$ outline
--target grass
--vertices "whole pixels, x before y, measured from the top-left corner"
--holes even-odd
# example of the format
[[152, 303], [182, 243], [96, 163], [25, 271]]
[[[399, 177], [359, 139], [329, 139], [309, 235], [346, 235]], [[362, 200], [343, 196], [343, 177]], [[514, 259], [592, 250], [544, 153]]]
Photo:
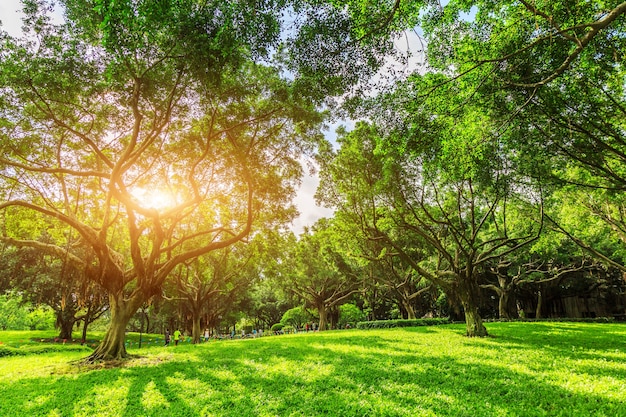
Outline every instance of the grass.
[[[87, 355], [83, 352], [71, 351], [0, 358], [0, 416], [308, 416], [626, 416], [626, 325], [571, 323], [493, 323], [488, 326], [492, 338], [470, 339], [463, 336], [465, 325], [375, 330], [356, 330], [275, 336], [249, 340], [215, 341], [197, 346], [189, 345], [128, 349], [139, 356], [116, 368], [80, 367], [69, 363]], [[0, 340], [5, 337], [7, 332], [0, 332]]]

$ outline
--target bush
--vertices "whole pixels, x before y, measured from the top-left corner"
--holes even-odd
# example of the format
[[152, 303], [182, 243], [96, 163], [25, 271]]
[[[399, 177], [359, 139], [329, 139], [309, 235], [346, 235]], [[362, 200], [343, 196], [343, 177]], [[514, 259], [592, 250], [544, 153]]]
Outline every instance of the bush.
[[287, 334], [294, 333], [295, 331], [295, 330], [294, 326], [290, 326], [288, 325], [283, 327], [282, 331]]
[[271, 326], [271, 331], [276, 332], [278, 332], [282, 330], [284, 326], [282, 323], [275, 323], [275, 324]]
[[38, 306], [28, 313], [27, 317], [30, 330], [50, 330], [54, 329], [56, 319], [54, 311], [48, 306]]
[[348, 323], [351, 327], [355, 327], [358, 322], [363, 322], [366, 318], [366, 314], [354, 304], [344, 304], [339, 307], [340, 312], [338, 326], [340, 328], [345, 328]]
[[29, 311], [22, 301], [22, 296], [16, 292], [10, 292], [6, 294], [0, 294], [0, 330], [28, 330], [29, 328], [28, 315]]
[[451, 324], [449, 318], [427, 318], [423, 319], [415, 319], [409, 320], [405, 319], [391, 320], [383, 320], [359, 322], [356, 327], [359, 329], [374, 329], [387, 328], [406, 327], [429, 326], [448, 324]]
[[296, 307], [286, 311], [281, 319], [281, 323], [286, 326], [288, 325], [296, 328], [300, 328], [307, 322], [311, 319], [311, 315], [302, 307]]

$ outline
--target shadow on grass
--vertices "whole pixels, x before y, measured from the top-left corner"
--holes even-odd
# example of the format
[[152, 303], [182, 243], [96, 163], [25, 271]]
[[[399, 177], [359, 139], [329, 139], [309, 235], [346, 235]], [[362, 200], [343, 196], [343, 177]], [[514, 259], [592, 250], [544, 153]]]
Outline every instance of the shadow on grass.
[[[626, 409], [620, 400], [594, 390], [584, 391], [584, 384], [569, 386], [563, 383], [562, 373], [569, 371], [572, 377], [586, 377], [591, 385], [608, 377], [616, 379], [615, 386], [626, 386], [626, 375], [621, 371], [613, 373], [605, 366], [593, 367], [585, 363], [569, 369], [554, 364], [554, 360], [564, 360], [572, 352], [559, 350], [558, 346], [568, 346], [573, 341], [593, 335], [596, 330], [556, 327], [549, 344], [543, 342], [544, 329], [492, 326], [495, 337], [487, 339], [465, 339], [457, 328], [400, 329], [374, 332], [311, 334], [233, 342], [220, 342], [196, 347], [190, 346], [162, 351], [160, 360], [138, 366], [38, 378], [23, 378], [2, 384], [0, 391], [0, 415], [46, 416], [51, 415], [74, 416], [87, 415], [144, 416], [310, 416], [327, 415], [350, 416], [481, 416], [626, 415]], [[590, 358], [602, 362], [616, 345], [614, 339], [602, 337], [600, 341], [579, 344], [581, 350], [602, 345]], [[525, 362], [524, 353], [534, 357]], [[535, 368], [554, 367], [541, 372]], [[616, 329], [616, 336], [624, 335]]]

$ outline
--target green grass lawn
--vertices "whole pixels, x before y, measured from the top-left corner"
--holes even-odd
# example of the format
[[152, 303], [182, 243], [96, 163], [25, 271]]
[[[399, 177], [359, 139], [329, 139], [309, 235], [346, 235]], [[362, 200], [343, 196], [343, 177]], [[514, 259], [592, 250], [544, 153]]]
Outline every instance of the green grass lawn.
[[[469, 339], [463, 336], [465, 325], [360, 331], [356, 330], [276, 336], [248, 340], [214, 341], [197, 346], [185, 344], [177, 347], [147, 346], [141, 349], [129, 348], [129, 352], [139, 355], [121, 367], [79, 367], [70, 363], [87, 355], [86, 351], [69, 351], [0, 358], [0, 416], [319, 416], [626, 416], [626, 325], [566, 323], [494, 323], [487, 325], [492, 337], [484, 339]], [[9, 332], [0, 332], [0, 340], [7, 339]]]

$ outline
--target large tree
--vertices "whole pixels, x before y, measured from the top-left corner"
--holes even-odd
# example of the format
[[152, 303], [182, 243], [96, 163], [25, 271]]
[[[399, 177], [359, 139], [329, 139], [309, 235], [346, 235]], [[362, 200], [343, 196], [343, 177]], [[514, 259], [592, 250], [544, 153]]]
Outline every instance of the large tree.
[[432, 107], [425, 107], [419, 121], [435, 120], [429, 125], [408, 119], [412, 132], [404, 132], [395, 138], [384, 137], [373, 124], [358, 124], [355, 130], [340, 137], [341, 148], [336, 152], [329, 151], [328, 162], [324, 164], [319, 196], [340, 210], [349, 213], [359, 223], [369, 239], [383, 243], [380, 256], [397, 255], [419, 275], [442, 287], [448, 296], [459, 300], [463, 307], [469, 336], [483, 336], [487, 334], [480, 315], [480, 274], [487, 263], [511, 253], [535, 240], [541, 228], [541, 214], [537, 208], [537, 227], [529, 223], [512, 231], [507, 222], [508, 202], [514, 195], [509, 186], [508, 173], [489, 143], [481, 141], [483, 132], [482, 120], [472, 113], [457, 117], [432, 112]]
[[[277, 69], [254, 63], [267, 57], [268, 50], [278, 42], [280, 8], [271, 2], [260, 7], [234, 2], [65, 1], [67, 23], [52, 25], [42, 1], [25, 1], [25, 38], [16, 40], [3, 33], [0, 61], [0, 138], [1, 210], [8, 213], [25, 210], [42, 216], [41, 229], [61, 222], [63, 230], [54, 242], [36, 242], [29, 230], [5, 229], [3, 240], [19, 245], [28, 245], [61, 257], [108, 293], [111, 314], [111, 326], [90, 360], [126, 357], [124, 334], [127, 323], [140, 306], [160, 291], [163, 283], [178, 265], [246, 238], [262, 212], [288, 204], [301, 170], [296, 159], [316, 135], [317, 114], [301, 94], [294, 93], [292, 81], [280, 77]], [[69, 230], [80, 235], [83, 252], [67, 251]], [[203, 222], [190, 228], [185, 220], [201, 212]]]
[[[452, 1], [423, 15], [428, 43], [428, 63], [437, 70], [453, 74], [444, 83], [463, 84], [473, 92], [473, 101], [482, 103], [483, 109], [501, 120], [501, 132], [507, 139], [501, 142], [516, 158], [516, 168], [544, 181], [551, 180], [558, 185], [574, 185], [583, 192], [576, 192], [572, 186], [567, 190], [582, 198], [576, 203], [588, 207], [587, 214], [599, 216], [620, 235], [617, 217], [621, 206], [621, 194], [626, 186], [626, 138], [623, 121], [626, 113], [624, 56], [626, 52], [626, 40], [623, 34], [626, 28], [626, 2], [472, 1]], [[574, 228], [561, 228], [589, 251], [624, 270], [622, 260], [594, 247], [592, 243], [574, 235]], [[593, 194], [593, 205], [589, 205], [588, 192]], [[421, 91], [425, 95], [435, 89]]]
[[[196, 259], [188, 265], [181, 265], [176, 276], [176, 287], [184, 311], [190, 313], [192, 324], [192, 343], [199, 343], [201, 335], [201, 319], [208, 317], [225, 316], [229, 308], [235, 306], [237, 300], [242, 298], [242, 294], [247, 292], [259, 276], [259, 258], [255, 247], [251, 244], [240, 243], [211, 253], [201, 258]], [[210, 324], [206, 319], [204, 325]]]
[[320, 219], [313, 227], [302, 234], [296, 245], [291, 248], [279, 270], [283, 277], [283, 283], [289, 290], [295, 294], [308, 306], [316, 310], [319, 318], [319, 330], [326, 330], [336, 324], [330, 315], [338, 312], [338, 307], [349, 301], [352, 296], [360, 291], [363, 278], [363, 269], [346, 255], [340, 248], [341, 235], [332, 226], [332, 221], [325, 219]]

